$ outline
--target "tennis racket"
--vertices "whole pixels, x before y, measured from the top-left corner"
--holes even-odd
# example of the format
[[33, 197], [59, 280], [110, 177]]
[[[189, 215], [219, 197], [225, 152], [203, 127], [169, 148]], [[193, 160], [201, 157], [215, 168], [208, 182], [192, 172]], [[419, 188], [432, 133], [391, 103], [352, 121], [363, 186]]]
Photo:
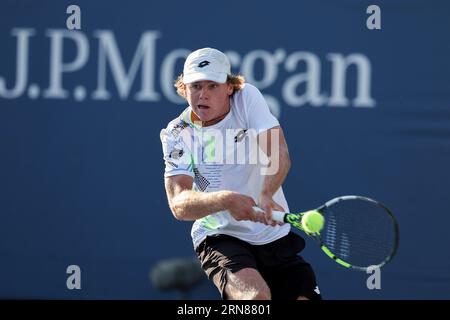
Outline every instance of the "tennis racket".
[[363, 196], [342, 196], [333, 199], [316, 209], [324, 218], [323, 228], [317, 233], [308, 232], [302, 225], [302, 218], [310, 211], [299, 213], [289, 213], [273, 211], [272, 218], [276, 221], [289, 223], [316, 241], [326, 255], [342, 266], [351, 269], [366, 271], [370, 268], [381, 267], [393, 259], [399, 243], [399, 230], [398, 225], [391, 211], [378, 201]]

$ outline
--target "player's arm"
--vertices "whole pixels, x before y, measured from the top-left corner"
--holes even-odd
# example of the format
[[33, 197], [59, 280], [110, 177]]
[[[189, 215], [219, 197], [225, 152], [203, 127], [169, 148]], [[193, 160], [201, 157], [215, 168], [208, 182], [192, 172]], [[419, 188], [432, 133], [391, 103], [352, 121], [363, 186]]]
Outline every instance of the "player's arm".
[[187, 175], [176, 175], [165, 178], [165, 187], [170, 209], [177, 220], [196, 220], [216, 212], [227, 210], [231, 213], [236, 220], [249, 220], [263, 222], [261, 215], [255, 213], [252, 207], [255, 206], [255, 202], [251, 197], [227, 190], [214, 192], [201, 192], [192, 190], [193, 182], [193, 178]]
[[270, 223], [272, 209], [283, 211], [285, 211], [285, 208], [283, 208], [272, 199], [275, 192], [280, 188], [288, 173], [291, 165], [287, 144], [281, 126], [276, 126], [258, 135], [258, 140], [259, 146], [268, 157], [269, 161], [260, 196], [259, 205], [266, 213], [266, 217], [267, 223]]

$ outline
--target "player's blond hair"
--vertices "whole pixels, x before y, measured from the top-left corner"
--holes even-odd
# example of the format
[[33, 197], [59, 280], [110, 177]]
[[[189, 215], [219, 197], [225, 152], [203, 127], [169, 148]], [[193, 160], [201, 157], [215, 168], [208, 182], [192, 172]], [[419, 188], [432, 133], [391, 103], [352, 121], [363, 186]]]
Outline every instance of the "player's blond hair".
[[[226, 84], [231, 84], [233, 88], [233, 94], [237, 91], [241, 90], [243, 87], [245, 82], [245, 78], [241, 75], [234, 75], [232, 74], [227, 76]], [[185, 99], [186, 99], [186, 86], [183, 82], [183, 74], [180, 74], [176, 80], [175, 79], [174, 85], [178, 94], [179, 95]]]

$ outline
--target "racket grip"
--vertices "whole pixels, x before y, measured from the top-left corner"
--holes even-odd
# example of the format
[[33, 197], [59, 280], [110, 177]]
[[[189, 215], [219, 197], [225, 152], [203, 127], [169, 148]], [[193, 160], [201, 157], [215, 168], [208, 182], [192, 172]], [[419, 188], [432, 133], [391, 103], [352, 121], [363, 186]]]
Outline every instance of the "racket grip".
[[286, 215], [286, 213], [285, 212], [277, 211], [272, 211], [272, 218], [274, 221], [281, 222], [285, 222], [284, 219]]
[[[273, 210], [272, 213], [272, 220], [279, 222], [285, 222], [284, 219], [284, 218], [286, 214], [285, 212], [277, 211]], [[254, 206], [253, 209], [257, 212], [264, 213], [264, 210], [256, 206]]]

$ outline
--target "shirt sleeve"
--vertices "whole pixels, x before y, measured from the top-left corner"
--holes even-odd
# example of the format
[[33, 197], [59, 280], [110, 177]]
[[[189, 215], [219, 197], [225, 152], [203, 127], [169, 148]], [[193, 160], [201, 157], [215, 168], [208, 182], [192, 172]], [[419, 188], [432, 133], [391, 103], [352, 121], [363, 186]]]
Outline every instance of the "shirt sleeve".
[[163, 151], [163, 156], [165, 164], [165, 170], [164, 177], [168, 177], [182, 174], [190, 176], [194, 178], [194, 174], [193, 169], [191, 152], [186, 146], [181, 135], [176, 135], [172, 133], [169, 129], [163, 129], [160, 133], [160, 137], [162, 145]]
[[244, 88], [243, 96], [249, 129], [254, 129], [258, 131], [264, 131], [279, 125], [279, 123], [275, 116], [271, 113], [266, 101], [261, 92], [257, 88], [250, 84], [246, 84]]

